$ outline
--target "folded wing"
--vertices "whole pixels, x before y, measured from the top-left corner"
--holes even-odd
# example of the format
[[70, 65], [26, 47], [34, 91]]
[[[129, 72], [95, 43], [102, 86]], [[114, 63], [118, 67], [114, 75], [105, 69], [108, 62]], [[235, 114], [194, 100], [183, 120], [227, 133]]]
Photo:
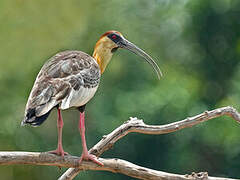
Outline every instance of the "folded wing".
[[27, 123], [36, 126], [40, 125], [48, 116], [50, 112], [53, 108], [57, 106], [61, 109], [67, 109], [71, 107], [78, 107], [84, 105], [92, 98], [96, 91], [100, 81], [100, 70], [98, 65], [94, 59], [86, 53], [79, 51], [65, 51], [57, 54], [48, 60], [44, 65], [40, 71], [36, 79], [28, 100], [25, 111], [25, 116], [22, 125]]

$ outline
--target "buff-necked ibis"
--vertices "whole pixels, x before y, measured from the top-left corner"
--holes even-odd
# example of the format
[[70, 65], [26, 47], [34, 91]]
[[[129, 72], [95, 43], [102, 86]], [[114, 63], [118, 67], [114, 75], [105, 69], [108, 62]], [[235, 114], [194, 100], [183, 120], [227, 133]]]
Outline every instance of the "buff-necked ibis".
[[63, 151], [62, 142], [62, 134], [63, 122], [61, 114], [61, 110], [64, 110], [73, 107], [77, 108], [80, 112], [79, 129], [81, 137], [83, 150], [80, 159], [80, 164], [82, 160], [91, 160], [100, 165], [103, 165], [95, 156], [88, 153], [85, 137], [85, 124], [84, 126], [85, 116], [84, 111], [87, 103], [94, 95], [99, 85], [101, 75], [110, 61], [114, 52], [119, 48], [123, 48], [143, 57], [153, 68], [157, 74], [159, 79], [162, 74], [157, 64], [149, 55], [132, 43], [125, 39], [121, 33], [116, 31], [108, 31], [102, 35], [95, 45], [94, 51], [92, 56], [80, 51], [64, 51], [56, 54], [45, 63], [38, 74], [28, 99], [26, 106], [24, 119], [21, 124], [23, 125], [28, 124], [35, 126], [41, 125], [47, 118], [53, 108], [57, 108], [58, 116], [57, 126], [58, 128], [58, 144], [57, 149], [50, 152], [62, 156], [68, 153]]

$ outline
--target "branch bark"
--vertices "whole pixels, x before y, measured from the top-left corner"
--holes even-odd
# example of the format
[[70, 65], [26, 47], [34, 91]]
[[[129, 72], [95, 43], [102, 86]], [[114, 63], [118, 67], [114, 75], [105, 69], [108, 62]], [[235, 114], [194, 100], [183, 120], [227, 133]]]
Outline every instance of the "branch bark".
[[136, 165], [132, 163], [128, 162], [124, 160], [113, 158], [115, 159], [110, 159], [98, 158], [105, 166], [99, 166], [92, 162], [83, 161], [80, 166], [78, 165], [79, 157], [73, 156], [68, 155], [63, 157], [57, 156], [53, 154], [48, 153], [32, 152], [0, 152], [0, 165], [26, 164], [37, 165], [55, 166], [62, 167], [77, 167], [82, 170], [93, 170], [108, 171], [116, 173], [121, 173], [133, 177], [141, 179], [148, 179], [153, 180], [157, 179], [164, 180], [187, 180], [196, 179], [223, 180], [234, 180], [229, 178], [208, 177], [208, 175], [206, 172], [198, 173], [193, 173], [190, 175], [181, 175], [163, 172], [154, 170]]
[[[41, 165], [53, 166], [66, 167], [70, 167], [58, 180], [70, 180], [74, 178], [80, 171], [85, 170], [97, 170], [108, 171], [116, 173], [121, 173], [133, 177], [141, 179], [179, 180], [189, 180], [193, 179], [212, 180], [233, 180], [228, 178], [209, 177], [207, 173], [193, 173], [189, 175], [181, 175], [169, 173], [164, 172], [150, 169], [133, 164], [124, 160], [118, 159], [108, 159], [98, 158], [105, 166], [99, 166], [92, 162], [84, 161], [79, 165], [78, 163], [79, 157], [71, 156], [67, 156], [61, 157], [51, 154], [47, 153], [27, 152], [0, 152], [0, 165], [22, 164]], [[101, 139], [94, 147], [90, 149], [90, 153], [99, 156], [104, 152], [113, 146], [115, 142], [126, 135], [131, 132], [136, 132], [146, 134], [164, 134], [174, 132], [184, 128], [191, 127], [202, 122], [221, 116], [226, 115], [231, 117], [240, 123], [240, 114], [234, 108], [230, 107], [223, 107], [210, 111], [206, 111], [198, 115], [184, 119], [184, 120], [164, 125], [155, 126], [153, 125], [147, 125], [141, 120], [136, 118], [132, 118], [117, 128], [112, 132]]]

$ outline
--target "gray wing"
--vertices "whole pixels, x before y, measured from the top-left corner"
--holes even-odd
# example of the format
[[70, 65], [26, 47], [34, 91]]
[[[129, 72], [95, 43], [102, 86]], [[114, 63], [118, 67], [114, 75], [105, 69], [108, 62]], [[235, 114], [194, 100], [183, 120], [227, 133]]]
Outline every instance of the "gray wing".
[[[54, 107], [59, 104], [60, 106], [63, 101], [67, 99], [71, 91], [81, 91], [81, 88], [90, 89], [97, 88], [100, 81], [100, 71], [99, 67], [94, 58], [83, 52], [79, 51], [65, 51], [57, 54], [48, 60], [44, 65], [40, 71], [36, 79], [32, 89], [26, 106], [25, 113], [25, 117], [24, 121], [27, 121], [27, 119], [30, 119], [35, 116], [39, 117], [47, 113]], [[28, 113], [33, 109], [35, 110], [31, 118]]]

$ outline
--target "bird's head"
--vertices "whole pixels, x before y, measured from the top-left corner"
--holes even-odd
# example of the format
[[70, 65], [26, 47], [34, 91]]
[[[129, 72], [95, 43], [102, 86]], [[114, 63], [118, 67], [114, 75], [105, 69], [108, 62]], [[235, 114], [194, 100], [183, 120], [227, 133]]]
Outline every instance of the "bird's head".
[[102, 73], [103, 73], [108, 63], [109, 63], [114, 52], [116, 52], [119, 48], [126, 49], [144, 58], [153, 68], [157, 74], [159, 80], [162, 75], [160, 69], [155, 61], [146, 53], [138, 47], [123, 37], [123, 36], [120, 32], [116, 31], [109, 31], [105, 33], [104, 33], [97, 42], [94, 51], [93, 56], [97, 61], [100, 67]]

